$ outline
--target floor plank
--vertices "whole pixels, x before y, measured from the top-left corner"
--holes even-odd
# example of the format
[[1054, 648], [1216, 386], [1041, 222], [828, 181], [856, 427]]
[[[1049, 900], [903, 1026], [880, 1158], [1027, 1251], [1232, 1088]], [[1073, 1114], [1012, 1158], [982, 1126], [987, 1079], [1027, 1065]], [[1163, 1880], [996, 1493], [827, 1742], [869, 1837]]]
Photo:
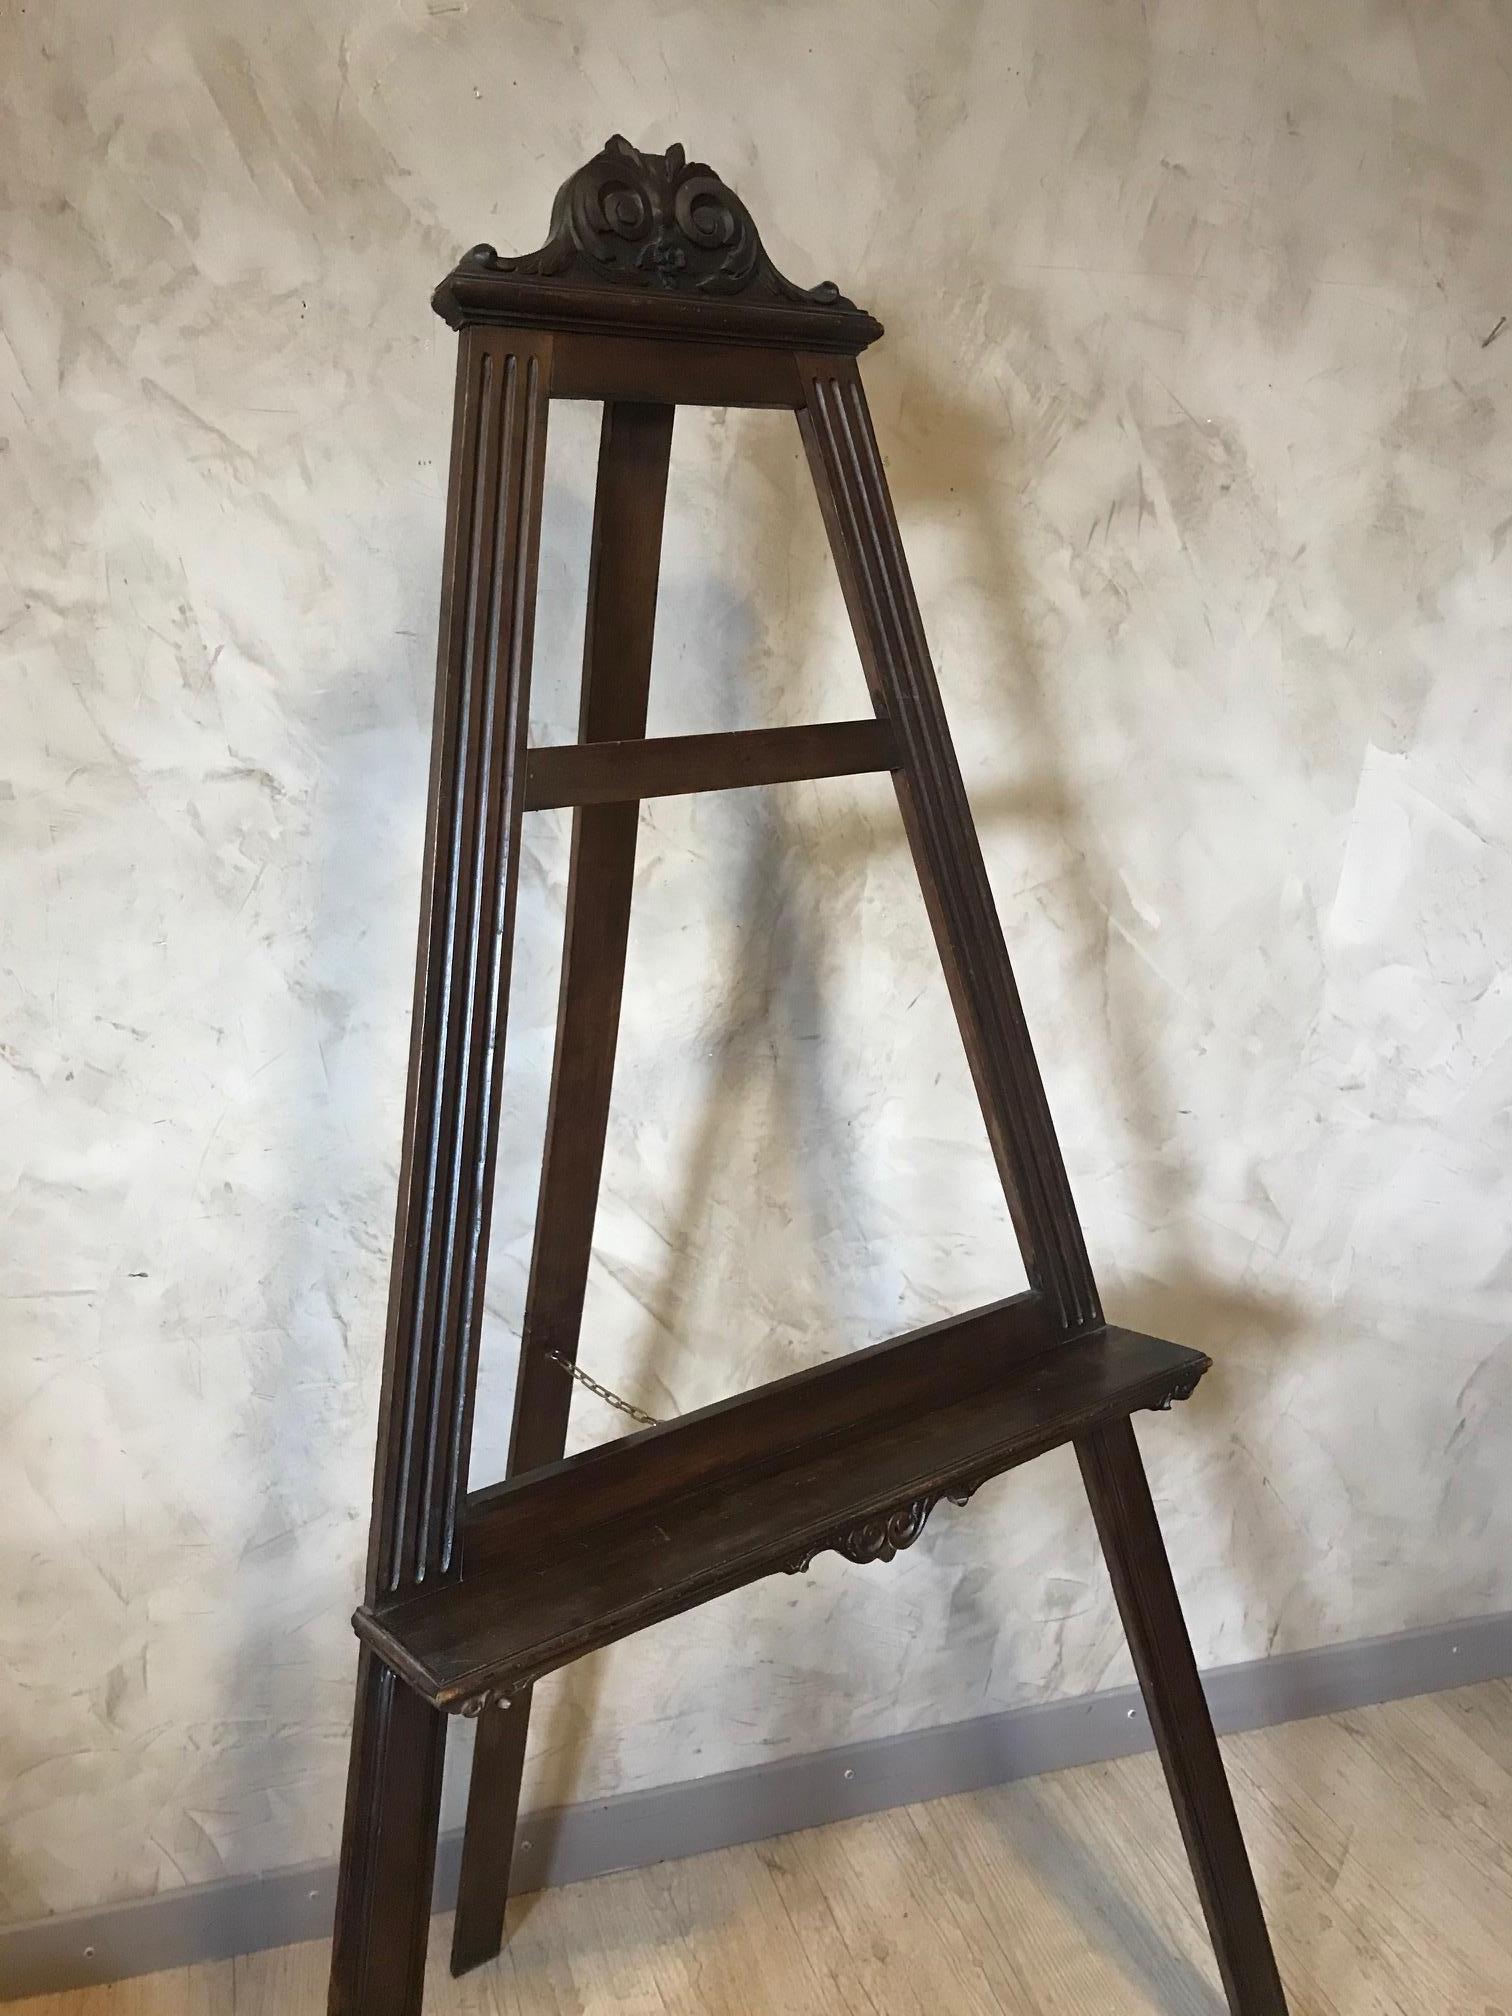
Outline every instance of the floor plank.
[[[1157, 1760], [1144, 1755], [514, 1900], [502, 1961], [458, 1983], [446, 1975], [449, 1922], [435, 1925], [426, 2016], [941, 2016], [1225, 2016], [1217, 1976]], [[1502, 1681], [1227, 1739], [1224, 1751], [1295, 2016], [1512, 2016], [1512, 1682]], [[324, 2006], [327, 1946], [313, 1944], [12, 2006], [19, 2016], [318, 2016]]]

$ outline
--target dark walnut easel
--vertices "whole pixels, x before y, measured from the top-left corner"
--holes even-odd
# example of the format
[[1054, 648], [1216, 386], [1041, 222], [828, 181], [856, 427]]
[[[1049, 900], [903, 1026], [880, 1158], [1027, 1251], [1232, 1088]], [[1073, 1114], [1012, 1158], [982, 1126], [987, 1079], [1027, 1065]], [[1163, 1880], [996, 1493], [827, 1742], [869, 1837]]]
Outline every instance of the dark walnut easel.
[[[886, 1560], [916, 1539], [939, 1500], [961, 1505], [996, 1475], [1062, 1443], [1074, 1444], [1234, 2016], [1285, 2016], [1282, 1990], [1130, 1420], [1190, 1394], [1209, 1362], [1202, 1354], [1105, 1323], [947, 727], [856, 362], [881, 328], [830, 285], [801, 290], [775, 271], [744, 204], [706, 167], [613, 140], [562, 187], [542, 251], [512, 259], [478, 246], [439, 287], [434, 306], [460, 334], [418, 966], [372, 1523], [330, 1993], [334, 2016], [413, 2016], [421, 2007], [447, 1715], [479, 1717], [452, 1958], [459, 1973], [500, 1951], [533, 1681], [593, 1649], [832, 1548], [855, 1562]], [[650, 796], [890, 771], [1030, 1283], [1027, 1291], [564, 1460], [563, 1453], [601, 1168], [624, 971], [639, 801]], [[796, 414], [869, 685], [875, 717], [842, 724], [646, 739], [647, 697], [670, 440], [678, 404], [787, 408]], [[468, 1464], [493, 1184], [521, 823], [527, 810], [575, 807], [555, 1064], [506, 1482], [469, 1491]], [[528, 691], [548, 403], [553, 397], [603, 402], [579, 742], [529, 748]]]

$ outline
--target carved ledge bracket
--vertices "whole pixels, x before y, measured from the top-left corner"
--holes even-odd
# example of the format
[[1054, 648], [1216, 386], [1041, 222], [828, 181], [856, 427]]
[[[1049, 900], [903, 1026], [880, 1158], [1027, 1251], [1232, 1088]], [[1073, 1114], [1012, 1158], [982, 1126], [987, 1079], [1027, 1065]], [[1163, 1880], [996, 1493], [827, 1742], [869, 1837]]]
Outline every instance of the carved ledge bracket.
[[935, 1506], [943, 1500], [963, 1507], [985, 1479], [913, 1498], [891, 1509], [826, 1535], [784, 1566], [784, 1573], [805, 1573], [819, 1553], [832, 1550], [858, 1565], [890, 1561], [920, 1537]]
[[[988, 1471], [963, 1482], [911, 1498], [891, 1508], [849, 1524], [819, 1538], [782, 1567], [789, 1574], [805, 1573], [819, 1554], [830, 1550], [859, 1565], [890, 1561], [918, 1540], [936, 1506], [943, 1501], [963, 1507], [997, 1471]], [[1164, 1411], [1192, 1396], [1209, 1364], [1205, 1359], [1190, 1373], [1170, 1383], [1159, 1396], [1147, 1402], [1148, 1411]]]
[[1174, 1403], [1183, 1402], [1191, 1398], [1208, 1366], [1206, 1362], [1189, 1376], [1172, 1385], [1161, 1398], [1152, 1403], [1148, 1411], [1168, 1411]]

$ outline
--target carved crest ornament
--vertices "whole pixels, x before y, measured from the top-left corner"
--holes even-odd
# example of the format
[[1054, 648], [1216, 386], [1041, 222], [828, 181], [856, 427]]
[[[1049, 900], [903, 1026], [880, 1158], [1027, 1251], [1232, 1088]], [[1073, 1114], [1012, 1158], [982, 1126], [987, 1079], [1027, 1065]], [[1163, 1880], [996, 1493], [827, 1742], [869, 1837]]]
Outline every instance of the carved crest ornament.
[[735, 192], [706, 164], [688, 161], [680, 143], [660, 155], [644, 153], [618, 134], [561, 186], [553, 206], [549, 239], [539, 251], [517, 257], [500, 256], [491, 245], [479, 245], [467, 256], [494, 272], [557, 277], [585, 261], [587, 274], [713, 294], [770, 290], [777, 299], [853, 308], [831, 281], [804, 290], [784, 277], [767, 256], [751, 215]]
[[828, 280], [805, 289], [776, 268], [742, 199], [708, 164], [688, 160], [682, 145], [645, 153], [617, 134], [561, 186], [553, 203], [548, 241], [536, 251], [511, 256], [486, 243], [474, 246], [437, 290], [433, 305], [455, 327], [465, 319], [549, 320], [561, 327], [565, 302], [575, 297], [582, 321], [593, 321], [591, 297], [598, 289], [615, 288], [622, 327], [627, 289], [651, 295], [641, 319], [664, 332], [681, 324], [687, 334], [720, 333], [728, 310], [737, 306], [744, 339], [772, 341], [784, 330], [824, 348], [862, 348], [882, 332], [879, 324]]

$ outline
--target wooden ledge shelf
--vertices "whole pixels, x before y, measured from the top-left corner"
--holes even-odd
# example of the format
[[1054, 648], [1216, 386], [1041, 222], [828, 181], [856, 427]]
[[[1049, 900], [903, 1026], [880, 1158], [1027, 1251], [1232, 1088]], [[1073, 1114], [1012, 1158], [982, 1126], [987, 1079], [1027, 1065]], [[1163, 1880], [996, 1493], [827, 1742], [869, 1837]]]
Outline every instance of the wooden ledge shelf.
[[892, 727], [880, 718], [779, 728], [533, 747], [527, 755], [525, 806], [527, 810], [636, 801], [640, 799], [893, 770], [899, 762]]
[[436, 1709], [474, 1713], [491, 1699], [505, 1703], [541, 1675], [601, 1646], [777, 1571], [798, 1572], [826, 1548], [858, 1561], [888, 1559], [915, 1540], [940, 1499], [963, 1502], [987, 1480], [1044, 1451], [1144, 1408], [1188, 1397], [1210, 1362], [1203, 1354], [1115, 1326], [1100, 1327], [1069, 1343], [1052, 1343], [1036, 1297], [1021, 1296], [928, 1328], [472, 1494], [468, 1501], [462, 1578], [356, 1613], [356, 1630], [385, 1663]]

